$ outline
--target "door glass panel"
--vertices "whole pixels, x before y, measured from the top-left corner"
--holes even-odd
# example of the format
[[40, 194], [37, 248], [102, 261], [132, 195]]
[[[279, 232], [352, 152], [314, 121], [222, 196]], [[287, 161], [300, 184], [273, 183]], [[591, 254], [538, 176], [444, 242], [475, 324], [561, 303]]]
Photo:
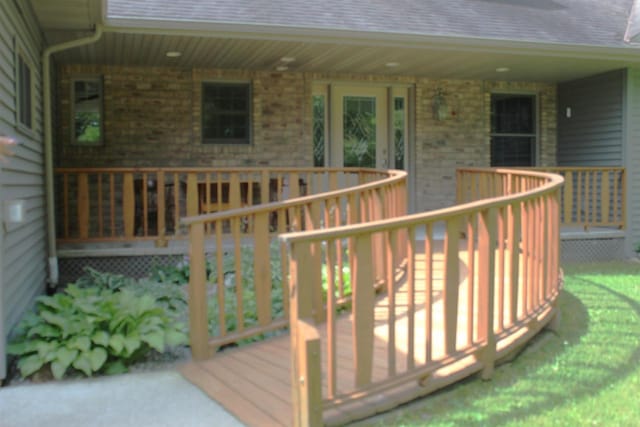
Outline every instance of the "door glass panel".
[[325, 165], [325, 95], [313, 95], [313, 145], [314, 167], [321, 167]]
[[405, 109], [404, 98], [396, 97], [394, 100], [393, 123], [394, 151], [394, 161], [393, 165], [395, 169], [405, 169], [405, 159]]
[[344, 140], [343, 144], [344, 164], [345, 167], [365, 167], [376, 168], [376, 97], [345, 96], [343, 108], [343, 130]]

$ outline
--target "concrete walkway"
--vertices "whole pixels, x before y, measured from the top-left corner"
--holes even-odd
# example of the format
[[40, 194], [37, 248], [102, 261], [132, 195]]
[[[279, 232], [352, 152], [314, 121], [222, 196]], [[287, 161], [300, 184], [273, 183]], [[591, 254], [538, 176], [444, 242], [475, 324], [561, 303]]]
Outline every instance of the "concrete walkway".
[[102, 427], [151, 426], [155, 427], [172, 426], [200, 426], [235, 427], [243, 425], [221, 407], [175, 371], [130, 374], [99, 378], [12, 386], [0, 388], [0, 426], [5, 427], [59, 426], [64, 427], [86, 427], [91, 426]]

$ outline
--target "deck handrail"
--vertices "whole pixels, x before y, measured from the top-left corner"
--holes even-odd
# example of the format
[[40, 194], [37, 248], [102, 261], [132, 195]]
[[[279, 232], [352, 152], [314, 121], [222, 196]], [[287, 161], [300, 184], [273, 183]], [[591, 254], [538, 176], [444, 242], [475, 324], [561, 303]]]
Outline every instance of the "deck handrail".
[[[355, 168], [331, 168], [326, 170], [315, 168], [310, 171], [318, 175], [330, 173], [325, 191], [285, 200], [184, 218], [181, 223], [188, 227], [190, 244], [189, 255], [190, 261], [189, 302], [191, 347], [194, 358], [205, 359], [212, 356], [219, 347], [280, 329], [288, 325], [289, 301], [287, 283], [288, 266], [284, 247], [276, 243], [277, 234], [295, 230], [310, 230], [406, 215], [406, 172]], [[275, 313], [272, 306], [275, 293], [282, 293], [283, 314]], [[235, 316], [233, 328], [226, 324], [227, 305], [235, 305]], [[338, 297], [342, 303], [347, 303], [351, 296], [348, 288], [342, 283]], [[249, 304], [255, 305], [256, 319], [247, 319], [243, 306]], [[323, 312], [321, 290], [315, 297], [315, 312], [319, 315]], [[217, 320], [217, 330], [210, 331], [208, 319], [213, 315]], [[245, 252], [249, 246], [253, 250], [247, 266]], [[350, 185], [345, 188], [338, 188], [339, 179]], [[207, 238], [213, 244], [211, 250], [206, 249]], [[208, 296], [215, 293], [215, 301], [211, 305]], [[227, 285], [227, 277], [231, 277], [232, 283]], [[255, 295], [244, 295], [248, 290]], [[251, 281], [242, 276], [251, 275]], [[207, 260], [211, 266], [207, 273]], [[225, 252], [233, 256], [225, 258]], [[226, 274], [233, 271], [232, 277]]]
[[[549, 173], [508, 169], [465, 168], [457, 172], [458, 195], [475, 201], [445, 209], [402, 217], [328, 229], [289, 233], [279, 236], [287, 248], [290, 270], [290, 321], [294, 425], [337, 424], [346, 421], [349, 405], [371, 406], [374, 412], [380, 393], [385, 393], [386, 406], [432, 391], [479, 370], [485, 378], [490, 377], [496, 360], [521, 345], [556, 315], [555, 301], [561, 285], [559, 275], [559, 196], [563, 178]], [[349, 344], [337, 340], [338, 310], [334, 297], [337, 277], [323, 278], [319, 271], [342, 271], [336, 256], [345, 246], [349, 248], [348, 259], [354, 296], [351, 312], [353, 341]], [[375, 285], [381, 278], [386, 292], [388, 321], [380, 321], [372, 310], [376, 300]], [[342, 358], [351, 353], [356, 364], [353, 379], [337, 375]], [[313, 302], [323, 285], [326, 290], [325, 314], [319, 317]], [[444, 229], [442, 261], [435, 256], [438, 240], [433, 233], [439, 225]], [[433, 327], [438, 309], [442, 313], [443, 337], [435, 337]], [[435, 283], [433, 270], [443, 268], [443, 283]], [[417, 280], [419, 256], [424, 258], [421, 268], [422, 280]], [[381, 277], [371, 266], [384, 265]], [[326, 382], [321, 381], [318, 372], [326, 371]], [[443, 369], [451, 370], [447, 375], [439, 374]], [[377, 353], [381, 344], [387, 349]], [[402, 296], [402, 304], [395, 301]]]

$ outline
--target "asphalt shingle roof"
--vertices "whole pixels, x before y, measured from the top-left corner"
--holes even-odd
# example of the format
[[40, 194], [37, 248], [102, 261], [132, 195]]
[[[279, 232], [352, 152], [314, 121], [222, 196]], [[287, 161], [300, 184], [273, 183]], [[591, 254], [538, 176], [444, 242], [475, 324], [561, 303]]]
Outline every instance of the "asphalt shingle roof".
[[107, 19], [177, 21], [188, 27], [190, 23], [216, 23], [271, 26], [326, 30], [345, 30], [431, 36], [447, 36], [599, 46], [623, 46], [625, 33], [634, 0], [135, 0], [107, 0]]

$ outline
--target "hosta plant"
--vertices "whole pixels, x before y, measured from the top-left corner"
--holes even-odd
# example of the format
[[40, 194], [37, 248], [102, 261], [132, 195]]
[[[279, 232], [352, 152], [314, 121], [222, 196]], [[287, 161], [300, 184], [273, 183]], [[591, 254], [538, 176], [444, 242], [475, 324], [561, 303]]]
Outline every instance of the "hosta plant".
[[8, 347], [8, 352], [19, 357], [18, 367], [22, 376], [27, 377], [48, 366], [56, 379], [62, 378], [69, 369], [81, 372], [87, 376], [97, 373], [112, 373], [125, 372], [128, 366], [143, 357], [152, 349], [162, 353], [168, 347], [183, 345], [187, 343], [184, 326], [178, 323], [149, 295], [140, 296], [127, 289], [116, 291], [99, 287], [81, 288], [71, 284], [63, 293], [38, 298], [35, 312], [28, 314], [19, 324], [16, 338]]

